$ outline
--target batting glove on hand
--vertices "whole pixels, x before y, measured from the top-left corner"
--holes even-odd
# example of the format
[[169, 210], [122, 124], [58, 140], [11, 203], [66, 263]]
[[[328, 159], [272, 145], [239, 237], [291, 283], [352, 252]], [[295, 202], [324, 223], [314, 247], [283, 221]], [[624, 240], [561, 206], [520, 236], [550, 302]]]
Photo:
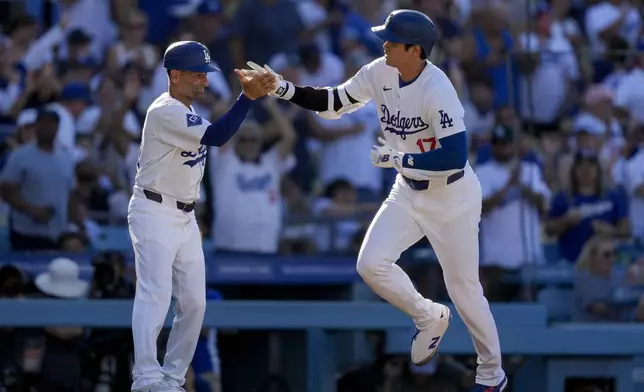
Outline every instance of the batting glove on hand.
[[371, 161], [374, 166], [384, 168], [395, 168], [398, 170], [400, 170], [402, 163], [402, 158], [404, 154], [400, 152], [393, 150], [384, 138], [380, 137], [379, 136], [378, 141], [380, 145], [377, 144], [372, 147], [370, 154]]
[[277, 93], [279, 91], [281, 86], [283, 92], [286, 88], [287, 83], [280, 74], [277, 73], [273, 70], [267, 65], [263, 67], [251, 61], [248, 61], [247, 64], [249, 66], [254, 70], [261, 73], [270, 73], [275, 76], [276, 82], [274, 90], [268, 92], [268, 95], [276, 97], [280, 97], [283, 96]]

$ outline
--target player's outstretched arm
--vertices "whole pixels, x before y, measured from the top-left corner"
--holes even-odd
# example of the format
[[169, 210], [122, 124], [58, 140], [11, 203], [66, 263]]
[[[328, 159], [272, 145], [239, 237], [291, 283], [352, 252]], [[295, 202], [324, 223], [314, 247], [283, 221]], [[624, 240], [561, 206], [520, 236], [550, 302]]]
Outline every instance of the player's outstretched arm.
[[299, 86], [289, 81], [284, 80], [282, 76], [278, 74], [266, 65], [262, 67], [250, 61], [247, 63], [254, 71], [245, 70], [248, 73], [266, 73], [273, 74], [276, 78], [277, 82], [272, 91], [268, 91], [270, 95], [289, 101], [305, 109], [315, 111], [321, 116], [328, 119], [338, 119], [342, 114], [354, 112], [366, 104], [371, 99], [369, 91], [364, 82], [366, 70], [361, 70], [353, 77], [341, 85], [336, 87], [323, 87]]
[[250, 101], [265, 96], [275, 83], [275, 76], [266, 74], [253, 76], [245, 75], [241, 70], [235, 70], [242, 85], [243, 91], [228, 112], [215, 122], [209, 125], [201, 138], [201, 144], [209, 146], [222, 147], [236, 133], [242, 123], [245, 119], [250, 107]]

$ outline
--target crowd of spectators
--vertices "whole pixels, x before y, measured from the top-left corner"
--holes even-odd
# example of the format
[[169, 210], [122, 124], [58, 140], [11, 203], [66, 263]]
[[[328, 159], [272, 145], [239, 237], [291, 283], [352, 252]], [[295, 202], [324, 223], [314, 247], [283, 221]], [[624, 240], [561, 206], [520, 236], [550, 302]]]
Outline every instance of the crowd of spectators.
[[[382, 55], [382, 44], [369, 27], [382, 23], [393, 8], [414, 8], [433, 18], [441, 36], [429, 58], [449, 75], [463, 102], [470, 145], [470, 162], [479, 176], [484, 196], [481, 226], [481, 278], [491, 301], [525, 300], [529, 296], [521, 286], [503, 283], [508, 276], [519, 276], [524, 266], [571, 265], [576, 270], [570, 311], [573, 321], [644, 321], [644, 297], [638, 296], [626, 307], [609, 306], [620, 289], [644, 284], [644, 50], [642, 4], [641, 0], [195, 0], [28, 0], [2, 3], [0, 45], [0, 191], [0, 248], [7, 252], [60, 251], [78, 254], [98, 249], [107, 227], [126, 230], [125, 222], [146, 108], [167, 86], [167, 75], [160, 60], [169, 42], [193, 39], [205, 43], [222, 72], [208, 74], [209, 86], [195, 106], [198, 114], [216, 121], [240, 92], [232, 69], [246, 67], [246, 60], [267, 64], [293, 82], [304, 85], [335, 86], [353, 75], [361, 66]], [[372, 104], [332, 122], [287, 103], [268, 98], [256, 101], [248, 119], [228, 145], [210, 151], [197, 216], [210, 251], [282, 254], [306, 257], [327, 253], [356, 254], [368, 223], [391, 185], [396, 171], [374, 168], [367, 155], [380, 130], [378, 107]], [[14, 331], [0, 331], [0, 391], [13, 392], [32, 387], [39, 391], [112, 391], [128, 389], [130, 338], [123, 333], [54, 328], [14, 335]], [[0, 268], [0, 297], [42, 296], [61, 298], [131, 297], [133, 278], [125, 261], [129, 244], [121, 244], [123, 251], [102, 253], [94, 259], [95, 272], [91, 283], [81, 279], [76, 261], [57, 257], [43, 274], [31, 277], [11, 266]], [[447, 358], [422, 369], [410, 369], [397, 357], [374, 364], [376, 385], [359, 382], [364, 391], [426, 392], [428, 382], [445, 392], [468, 386], [472, 366]], [[204, 353], [191, 378], [190, 390], [217, 391], [219, 384], [216, 355]], [[277, 378], [267, 381], [272, 390], [289, 390]], [[61, 273], [77, 284], [59, 285]], [[216, 332], [203, 331], [206, 347]]]

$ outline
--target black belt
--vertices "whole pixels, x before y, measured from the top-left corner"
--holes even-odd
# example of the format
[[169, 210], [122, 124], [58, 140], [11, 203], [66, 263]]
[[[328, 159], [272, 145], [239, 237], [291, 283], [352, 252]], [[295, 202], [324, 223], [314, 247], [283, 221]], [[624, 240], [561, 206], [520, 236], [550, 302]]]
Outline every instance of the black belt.
[[[163, 200], [163, 196], [161, 194], [151, 191], [147, 190], [143, 190], [144, 195], [147, 199], [161, 204]], [[197, 203], [195, 202], [189, 204], [178, 201], [176, 203], [177, 208], [185, 212], [189, 212], [193, 211]]]
[[[405, 176], [402, 176], [405, 181], [409, 186], [412, 190], [419, 191], [426, 190], [429, 188], [431, 180], [416, 180], [409, 178]], [[464, 176], [464, 170], [462, 170], [449, 176], [448, 176], [446, 181], [446, 185], [456, 182]]]

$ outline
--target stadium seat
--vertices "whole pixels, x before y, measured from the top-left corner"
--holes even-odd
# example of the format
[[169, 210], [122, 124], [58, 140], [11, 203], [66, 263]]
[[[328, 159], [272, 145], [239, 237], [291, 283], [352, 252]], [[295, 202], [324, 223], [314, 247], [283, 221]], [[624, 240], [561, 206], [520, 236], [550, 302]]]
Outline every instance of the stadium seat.
[[573, 293], [572, 289], [565, 289], [553, 287], [547, 287], [540, 290], [537, 297], [537, 301], [547, 306], [549, 318], [552, 321], [570, 321], [573, 305]]
[[102, 234], [96, 242], [95, 244], [96, 250], [102, 251], [106, 250], [131, 251], [132, 247], [128, 230], [126, 226], [106, 226], [102, 228]]

